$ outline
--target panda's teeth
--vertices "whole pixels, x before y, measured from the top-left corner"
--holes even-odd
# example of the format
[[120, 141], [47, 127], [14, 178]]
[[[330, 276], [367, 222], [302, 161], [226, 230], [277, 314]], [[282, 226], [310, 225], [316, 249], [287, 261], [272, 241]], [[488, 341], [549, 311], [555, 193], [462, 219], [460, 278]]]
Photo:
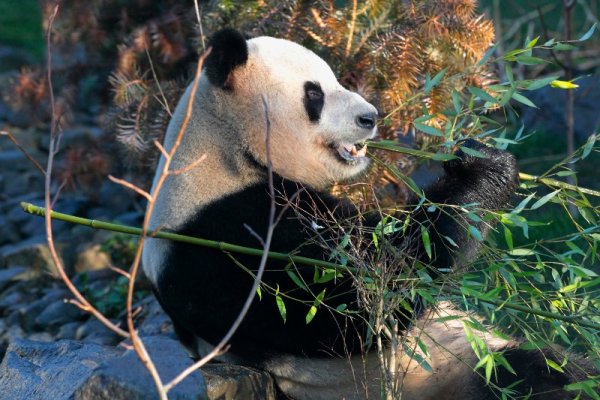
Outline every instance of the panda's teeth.
[[354, 162], [359, 158], [366, 157], [366, 145], [359, 143], [358, 145], [350, 144], [339, 144], [336, 148], [337, 151], [342, 158], [348, 162]]
[[367, 149], [366, 143], [365, 145], [364, 143], [356, 153], [357, 156], [362, 157], [366, 157]]

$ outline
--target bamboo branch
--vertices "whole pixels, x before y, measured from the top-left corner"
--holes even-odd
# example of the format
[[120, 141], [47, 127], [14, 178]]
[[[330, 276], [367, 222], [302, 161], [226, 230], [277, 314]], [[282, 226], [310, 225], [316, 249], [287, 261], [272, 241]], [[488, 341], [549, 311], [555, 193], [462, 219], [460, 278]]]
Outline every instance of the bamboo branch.
[[[589, 321], [582, 321], [577, 319], [578, 317], [567, 316], [545, 311], [533, 309], [502, 300], [493, 300], [471, 293], [464, 293], [457, 289], [450, 289], [431, 284], [423, 284], [424, 286], [457, 296], [474, 298], [482, 302], [509, 309], [582, 326], [600, 331], [600, 324]], [[209, 240], [167, 232], [147, 232], [149, 237], [171, 240], [212, 248], [228, 252], [257, 256], [263, 256], [264, 250], [251, 248], [228, 243]], [[83, 218], [51, 211], [51, 218], [94, 228], [140, 236], [142, 229], [134, 227]], [[356, 272], [359, 268], [346, 266], [321, 260], [289, 254], [276, 252], [267, 252], [267, 256], [273, 259], [291, 261], [295, 263]], [[20, 206], [29, 214], [45, 217], [45, 209], [23, 201]]]
[[[45, 209], [51, 210], [53, 204], [51, 192], [52, 172], [55, 157], [60, 140], [59, 123], [59, 117], [56, 112], [53, 86], [52, 81], [52, 68], [51, 37], [54, 21], [58, 13], [59, 6], [57, 3], [48, 19], [48, 27], [46, 33], [46, 38], [47, 52], [46, 56], [47, 64], [47, 80], [50, 99], [51, 113], [50, 137], [47, 164], [45, 171], [32, 157], [27, 157], [44, 175], [44, 199]], [[45, 218], [45, 224], [46, 238], [51, 257], [59, 275], [69, 290], [75, 298], [73, 304], [95, 316], [104, 326], [121, 336], [126, 338], [130, 335], [112, 322], [93, 306], [81, 293], [69, 278], [60, 259], [55, 245], [52, 228], [51, 217], [44, 212]], [[19, 146], [15, 139], [14, 144], [27, 156], [27, 152], [23, 148]]]
[[[228, 243], [183, 235], [169, 232], [159, 231], [154, 232], [150, 231], [146, 235], [153, 238], [164, 239], [212, 248], [226, 252], [230, 252], [261, 257], [264, 251], [261, 249], [250, 248]], [[141, 236], [142, 232], [141, 228], [134, 227], [101, 221], [88, 219], [61, 213], [52, 210], [50, 218], [80, 225], [87, 226], [91, 228]], [[300, 264], [317, 266], [327, 268], [340, 268], [349, 269], [337, 264], [321, 260], [279, 252], [268, 252], [268, 257], [277, 260], [289, 261]], [[21, 206], [26, 213], [43, 217], [46, 215], [45, 208], [37, 206], [26, 202], [22, 202]]]
[[[456, 156], [449, 154], [447, 155], [439, 153], [435, 153], [404, 147], [396, 143], [389, 141], [383, 141], [379, 142], [369, 142], [367, 147], [404, 154], [429, 159], [436, 159], [445, 158], [450, 159]], [[549, 178], [541, 177], [521, 172], [519, 174], [519, 179], [523, 181], [532, 181], [542, 183], [548, 186], [575, 191], [598, 197], [600, 197], [600, 191], [593, 190], [568, 183]]]

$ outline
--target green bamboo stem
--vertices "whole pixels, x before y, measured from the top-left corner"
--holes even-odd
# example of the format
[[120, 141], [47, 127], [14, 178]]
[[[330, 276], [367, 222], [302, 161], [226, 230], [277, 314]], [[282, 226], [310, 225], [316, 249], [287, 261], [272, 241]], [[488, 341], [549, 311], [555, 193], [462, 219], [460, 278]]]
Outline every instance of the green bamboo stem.
[[[589, 321], [581, 321], [578, 317], [566, 316], [546, 311], [537, 310], [500, 300], [493, 300], [481, 297], [475, 294], [467, 294], [457, 289], [452, 289], [435, 285], [425, 284], [429, 287], [451, 295], [461, 297], [465, 296], [475, 298], [482, 302], [509, 309], [560, 321], [600, 331], [600, 324]], [[157, 231], [159, 232], [149, 232], [149, 237], [171, 240], [237, 253], [256, 256], [260, 256], [264, 253], [262, 249], [257, 249], [221, 242], [187, 236], [168, 232]], [[57, 212], [51, 210], [50, 218], [93, 228], [140, 236], [142, 233], [142, 229], [134, 227], [83, 218]], [[267, 257], [279, 260], [290, 261], [300, 264], [336, 269], [357, 270], [354, 268], [316, 259], [277, 252], [269, 252]], [[46, 209], [26, 202], [21, 202], [21, 206], [26, 213], [43, 217], [46, 213]]]
[[[581, 187], [553, 179], [532, 175], [521, 172], [519, 174], [519, 179], [523, 181], [532, 181], [542, 183], [548, 186], [575, 191], [598, 197], [600, 197], [600, 191], [590, 189]], [[441, 158], [442, 154], [435, 153], [404, 147], [395, 143], [385, 142], [369, 142], [368, 145], [369, 148], [384, 150], [428, 159], [432, 159]]]
[[494, 300], [480, 297], [475, 294], [468, 294], [464, 293], [459, 289], [454, 289], [446, 287], [439, 287], [431, 285], [433, 287], [438, 288], [440, 291], [445, 292], [454, 296], [463, 297], [463, 296], [476, 298], [480, 301], [502, 308], [506, 308], [551, 319], [560, 320], [567, 323], [598, 330], [600, 330], [600, 324], [589, 321], [589, 322], [580, 320], [579, 317], [560, 315], [562, 314], [556, 314], [549, 311], [535, 310], [528, 307], [504, 301], [505, 300]]
[[[148, 237], [171, 240], [186, 243], [217, 249], [223, 251], [256, 256], [260, 257], [263, 253], [263, 249], [255, 249], [219, 241], [215, 241], [168, 232], [160, 231], [155, 232], [149, 231]], [[83, 218], [61, 213], [55, 211], [51, 211], [51, 218], [80, 225], [87, 226], [92, 228], [111, 231], [139, 236], [142, 235], [142, 229], [134, 227]], [[287, 261], [307, 265], [313, 265], [328, 268], [340, 268], [349, 269], [337, 264], [321, 260], [279, 252], [269, 252], [268, 257], [273, 259]], [[30, 214], [44, 217], [46, 213], [46, 209], [26, 202], [21, 202], [20, 204], [24, 211]]]
[[543, 183], [548, 186], [571, 190], [595, 196], [600, 197], [600, 191], [590, 189], [581, 187], [553, 179], [540, 177], [523, 173], [519, 173], [519, 177], [521, 180], [525, 180]]

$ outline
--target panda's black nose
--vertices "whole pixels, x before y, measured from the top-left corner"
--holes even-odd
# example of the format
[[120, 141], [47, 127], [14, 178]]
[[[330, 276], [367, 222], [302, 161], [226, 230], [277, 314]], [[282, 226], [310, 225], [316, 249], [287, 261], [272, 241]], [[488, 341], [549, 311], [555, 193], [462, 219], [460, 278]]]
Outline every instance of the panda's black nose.
[[367, 129], [372, 129], [375, 127], [377, 115], [376, 113], [368, 113], [356, 117], [356, 123], [359, 127]]

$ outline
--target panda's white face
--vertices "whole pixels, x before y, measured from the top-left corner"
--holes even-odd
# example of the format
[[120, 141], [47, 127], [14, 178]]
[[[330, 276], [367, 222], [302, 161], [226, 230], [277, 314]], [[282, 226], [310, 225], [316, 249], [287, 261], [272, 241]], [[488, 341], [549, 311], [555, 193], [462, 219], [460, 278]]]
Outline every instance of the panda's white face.
[[289, 41], [267, 37], [260, 37], [247, 41], [248, 57], [246, 63], [234, 69], [228, 79], [229, 89], [223, 89], [225, 98], [229, 98], [229, 112], [238, 119], [247, 150], [259, 161], [266, 164], [266, 121], [262, 98], [266, 101], [271, 128], [270, 153], [274, 171], [286, 178], [318, 188], [351, 178], [364, 171], [369, 163], [364, 142], [375, 136], [377, 112], [375, 107], [358, 95], [343, 88], [338, 82], [330, 67], [319, 57], [304, 47]]

